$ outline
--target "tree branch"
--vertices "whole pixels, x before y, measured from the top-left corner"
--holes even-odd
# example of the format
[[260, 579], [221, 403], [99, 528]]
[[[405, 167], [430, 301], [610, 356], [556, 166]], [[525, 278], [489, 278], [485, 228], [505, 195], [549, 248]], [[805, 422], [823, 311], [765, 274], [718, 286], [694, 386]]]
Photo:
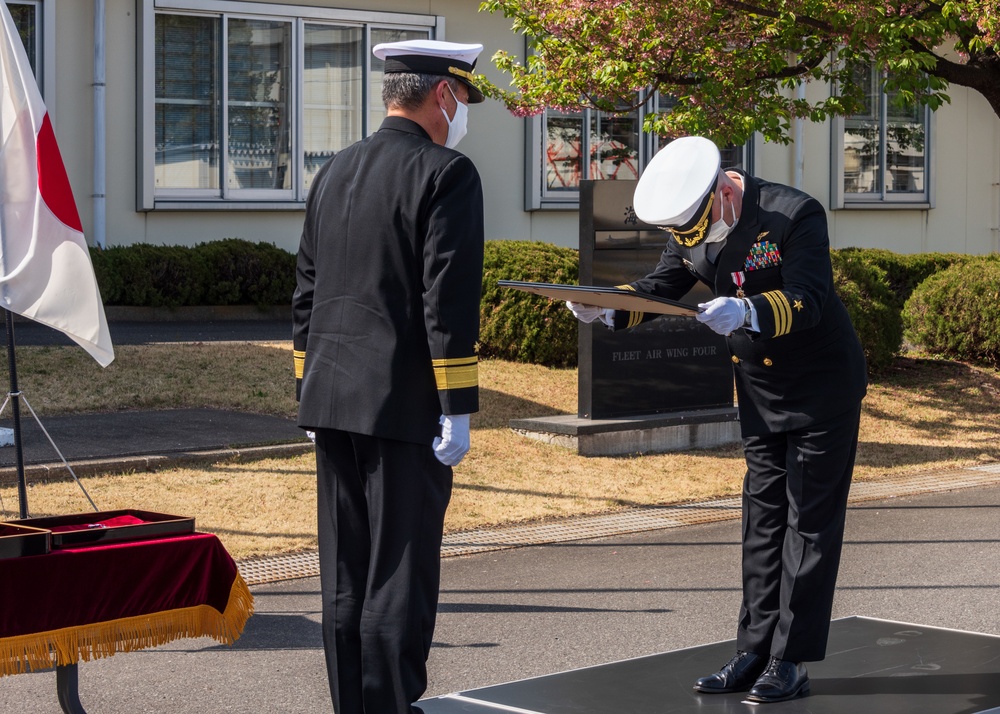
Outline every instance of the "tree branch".
[[936, 54], [933, 50], [926, 47], [923, 43], [918, 40], [911, 38], [909, 42], [911, 48], [918, 52], [927, 54], [931, 56], [935, 59], [935, 66], [925, 71], [930, 74], [954, 83], [965, 84], [964, 82], [955, 82], [955, 78], [969, 74], [969, 66], [964, 64], [953, 62]]
[[816, 50], [814, 54], [803, 58], [795, 65], [788, 66], [778, 72], [768, 73], [759, 73], [755, 75], [755, 79], [785, 79], [800, 76], [808, 72], [818, 66], [830, 52], [831, 48], [830, 44], [824, 44], [821, 48]]
[[[721, 0], [721, 4], [735, 10], [739, 10], [747, 13], [759, 15], [776, 19], [781, 18], [781, 13], [740, 0]], [[833, 26], [826, 22], [807, 16], [795, 15], [795, 23], [821, 31], [831, 33], [835, 31]]]

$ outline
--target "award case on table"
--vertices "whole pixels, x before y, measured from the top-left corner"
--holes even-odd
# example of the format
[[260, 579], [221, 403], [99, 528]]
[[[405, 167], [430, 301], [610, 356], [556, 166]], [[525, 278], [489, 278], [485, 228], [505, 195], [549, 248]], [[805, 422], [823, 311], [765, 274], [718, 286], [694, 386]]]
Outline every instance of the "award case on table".
[[[120, 541], [137, 540], [190, 533], [194, 532], [194, 518], [133, 509], [116, 510], [34, 518], [12, 521], [0, 525], [26, 526], [35, 529], [43, 529], [50, 533], [51, 549], [110, 543]], [[128, 517], [141, 521], [114, 525], [99, 525], [104, 521], [123, 517]]]
[[0, 527], [0, 560], [10, 558], [35, 555], [44, 555], [50, 551], [50, 530], [11, 523], [1, 522]]

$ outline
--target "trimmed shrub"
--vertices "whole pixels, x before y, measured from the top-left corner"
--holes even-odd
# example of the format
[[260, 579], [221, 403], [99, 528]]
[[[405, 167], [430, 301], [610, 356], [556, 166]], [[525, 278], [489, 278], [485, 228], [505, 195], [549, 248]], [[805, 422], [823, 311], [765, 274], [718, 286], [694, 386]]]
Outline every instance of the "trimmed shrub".
[[902, 310], [903, 305], [917, 286], [930, 276], [953, 265], [966, 262], [971, 256], [954, 253], [932, 253], [900, 254], [882, 249], [845, 248], [837, 252], [856, 257], [864, 263], [875, 266], [884, 271], [886, 279], [899, 310]]
[[846, 307], [863, 347], [870, 373], [876, 374], [888, 368], [901, 349], [903, 336], [903, 326], [897, 299], [888, 283], [886, 271], [865, 259], [863, 251], [831, 251], [835, 289]]
[[205, 302], [210, 305], [253, 304], [263, 307], [289, 303], [295, 287], [295, 274], [296, 256], [271, 244], [256, 244], [236, 238], [228, 238], [223, 240], [199, 244], [193, 249], [204, 261], [211, 276], [210, 281], [205, 290]]
[[125, 279], [117, 264], [121, 259], [122, 248], [110, 248], [102, 249], [90, 246], [89, 251], [96, 279], [101, 295], [102, 300], [105, 305], [122, 305], [121, 298], [124, 288]]
[[561, 302], [498, 286], [497, 280], [513, 280], [570, 284], [578, 284], [579, 260], [578, 251], [538, 242], [490, 240], [485, 243], [479, 357], [563, 367], [576, 366], [578, 322]]
[[[903, 336], [903, 305], [908, 296], [921, 294], [908, 309], [908, 337], [941, 354], [993, 364], [997, 356], [996, 297], [990, 303], [991, 279], [1000, 264], [999, 259], [940, 253], [907, 255], [869, 249], [831, 250], [836, 290], [845, 304], [861, 340], [872, 373], [878, 373], [888, 367], [901, 348]], [[231, 238], [188, 247], [141, 244], [89, 250], [105, 305], [181, 307], [192, 305], [288, 305], [294, 290], [296, 255], [272, 245]], [[578, 284], [579, 252], [539, 242], [490, 240], [486, 243], [482, 291], [480, 356], [552, 366], [576, 366], [578, 322], [561, 303], [496, 285], [501, 279]], [[961, 295], [947, 292], [964, 288]], [[935, 281], [935, 274], [949, 277]]]
[[990, 255], [966, 259], [928, 278], [915, 289], [904, 307], [903, 315], [907, 339], [922, 346], [930, 353], [950, 358], [1000, 367], [1000, 256]]
[[256, 244], [233, 238], [195, 245], [194, 247], [139, 244], [89, 250], [104, 304], [149, 307], [175, 307], [201, 305], [289, 305], [295, 285], [295, 269], [296, 255], [267, 243]]
[[99, 251], [95, 265], [95, 273], [104, 303], [110, 305], [169, 307], [204, 304], [205, 289], [211, 278], [204, 262], [192, 249], [180, 246], [156, 246], [148, 244], [136, 244], [129, 246], [114, 247]]

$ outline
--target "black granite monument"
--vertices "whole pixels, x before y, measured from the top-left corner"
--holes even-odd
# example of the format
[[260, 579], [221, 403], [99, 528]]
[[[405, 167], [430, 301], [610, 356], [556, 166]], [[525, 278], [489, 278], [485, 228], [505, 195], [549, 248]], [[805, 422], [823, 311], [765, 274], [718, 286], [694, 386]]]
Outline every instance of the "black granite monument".
[[[598, 322], [579, 326], [579, 358], [578, 415], [582, 418], [600, 419], [733, 407], [732, 363], [724, 339], [691, 317], [663, 316], [626, 331], [611, 332]], [[632, 198], [637, 181], [585, 181], [580, 184], [580, 284], [610, 287], [642, 278], [655, 267], [671, 235], [638, 219], [632, 208]], [[709, 289], [700, 284], [680, 301], [693, 305], [713, 298]]]
[[[724, 340], [692, 317], [665, 315], [633, 328], [612, 333], [601, 323], [579, 324], [578, 414], [512, 420], [509, 427], [527, 436], [574, 449], [584, 456], [630, 455], [715, 447], [740, 441], [731, 360]], [[637, 219], [631, 205], [636, 181], [581, 181], [580, 194], [580, 284], [611, 287], [643, 277], [655, 267], [670, 235]], [[709, 290], [703, 287], [692, 290], [682, 301], [693, 305], [713, 298]]]

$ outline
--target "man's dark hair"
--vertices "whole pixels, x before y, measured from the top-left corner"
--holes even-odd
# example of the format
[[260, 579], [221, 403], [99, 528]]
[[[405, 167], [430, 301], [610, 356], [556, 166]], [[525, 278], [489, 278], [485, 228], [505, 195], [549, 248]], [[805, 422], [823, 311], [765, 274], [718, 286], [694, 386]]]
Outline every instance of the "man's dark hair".
[[415, 73], [390, 73], [383, 75], [382, 90], [382, 100], [387, 110], [395, 107], [408, 110], [415, 110], [421, 105], [437, 83], [443, 80], [447, 81], [457, 95], [457, 80], [439, 75]]

